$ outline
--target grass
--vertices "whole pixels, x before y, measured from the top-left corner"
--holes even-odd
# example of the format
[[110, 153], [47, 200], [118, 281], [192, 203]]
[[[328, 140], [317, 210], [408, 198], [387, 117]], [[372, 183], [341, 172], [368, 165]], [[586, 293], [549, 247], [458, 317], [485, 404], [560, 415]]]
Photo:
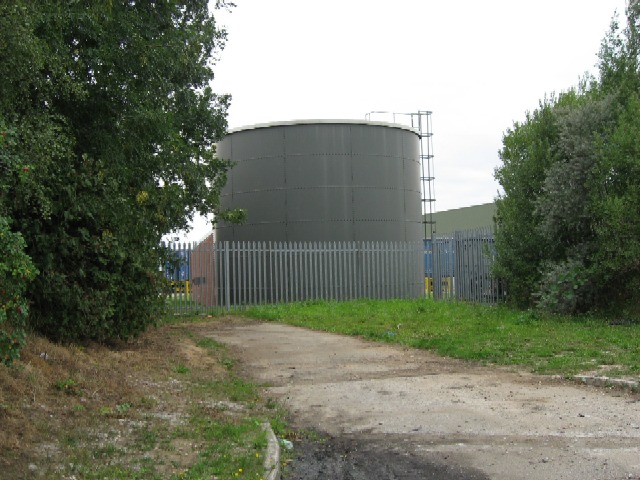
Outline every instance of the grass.
[[535, 311], [521, 311], [502, 306], [488, 306], [463, 303], [435, 301], [427, 298], [414, 300], [361, 300], [345, 302], [307, 302], [295, 304], [253, 307], [236, 313], [251, 318], [274, 321], [326, 331], [357, 336], [372, 340], [431, 350], [441, 355], [492, 364], [520, 366], [536, 373], [570, 376], [586, 372], [605, 372], [609, 376], [640, 376], [640, 323], [613, 325], [606, 319], [594, 317], [564, 317], [545, 314]]
[[150, 330], [137, 339], [110, 348], [100, 345], [57, 345], [32, 334], [20, 360], [12, 368], [0, 367], [0, 477], [18, 479], [75, 479], [99, 480], [131, 479], [140, 480], [260, 479], [264, 477], [263, 456], [266, 449], [266, 435], [262, 428], [263, 422], [271, 422], [276, 431], [283, 432], [286, 427], [283, 410], [273, 400], [260, 396], [259, 386], [245, 380], [238, 374], [233, 354], [212, 339], [193, 322], [180, 324], [168, 324]]

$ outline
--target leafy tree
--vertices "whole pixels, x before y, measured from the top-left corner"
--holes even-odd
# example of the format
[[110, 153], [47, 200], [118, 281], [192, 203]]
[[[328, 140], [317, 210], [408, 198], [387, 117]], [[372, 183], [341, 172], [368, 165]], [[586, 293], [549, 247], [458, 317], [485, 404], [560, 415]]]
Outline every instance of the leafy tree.
[[[23, 167], [24, 178], [13, 177], [5, 199], [7, 214], [13, 219], [12, 228], [26, 238], [26, 250], [41, 273], [28, 291], [32, 327], [56, 339], [115, 339], [135, 335], [151, 324], [162, 309], [160, 269], [165, 253], [158, 246], [164, 233], [186, 228], [194, 213], [216, 213], [219, 218], [238, 218], [238, 212], [220, 212], [219, 195], [229, 164], [215, 156], [215, 142], [225, 134], [229, 96], [216, 96], [208, 85], [213, 77], [213, 61], [227, 38], [208, 9], [208, 0], [156, 1], [113, 0], [106, 2], [74, 2], [14, 0], [0, 4], [0, 47], [4, 56], [0, 66], [0, 113], [17, 135], [9, 151]], [[222, 0], [216, 7], [227, 7]]]
[[593, 257], [597, 268], [594, 273], [600, 281], [599, 285], [603, 294], [614, 302], [629, 304], [637, 303], [640, 289], [640, 184], [638, 180], [640, 176], [640, 97], [635, 93], [628, 100], [611, 134], [606, 141], [599, 144], [599, 158], [594, 177], [599, 180], [593, 182], [592, 191], [594, 210], [597, 214], [594, 223], [594, 227], [597, 239], [597, 248]]
[[536, 293], [540, 306], [565, 313], [570, 313], [588, 310], [597, 298], [600, 287], [599, 277], [593, 274], [593, 254], [597, 249], [597, 234], [594, 228], [594, 222], [598, 215], [592, 200], [591, 185], [595, 184], [594, 170], [597, 160], [597, 144], [605, 140], [613, 124], [615, 111], [610, 97], [594, 98], [594, 91], [582, 91], [579, 95], [572, 94], [564, 97], [563, 105], [558, 104], [556, 108], [560, 133], [558, 140], [559, 159], [547, 169], [543, 190], [535, 202], [540, 222], [537, 227], [542, 235], [547, 254], [539, 268], [542, 277]]
[[637, 180], [640, 169], [640, 76], [638, 66], [640, 43], [638, 32], [639, 5], [633, 3], [627, 11], [628, 27], [622, 32], [615, 18], [600, 51], [599, 79], [586, 78], [580, 86], [541, 104], [540, 108], [506, 134], [501, 152], [502, 165], [495, 172], [504, 189], [504, 195], [498, 199], [497, 261], [494, 272], [507, 280], [512, 301], [522, 306], [537, 305], [557, 312], [572, 313], [598, 308], [634, 304], [640, 284], [640, 193]]
[[38, 273], [30, 258], [25, 252], [25, 243], [23, 237], [10, 229], [10, 221], [5, 215], [4, 206], [6, 198], [6, 193], [12, 177], [24, 178], [27, 173], [17, 162], [16, 158], [11, 155], [8, 148], [14, 141], [13, 136], [15, 132], [8, 129], [5, 120], [0, 116], [0, 251], [2, 255], [0, 259], [0, 363], [10, 366], [19, 355], [26, 342], [26, 323], [28, 312], [28, 306], [24, 295], [27, 285]]
[[543, 237], [537, 227], [540, 223], [539, 213], [535, 209], [535, 200], [542, 192], [546, 171], [556, 160], [558, 154], [556, 145], [559, 133], [556, 117], [553, 108], [556, 101], [555, 97], [541, 101], [539, 108], [532, 113], [527, 113], [525, 122], [516, 124], [504, 136], [500, 157], [503, 163], [495, 172], [496, 177], [504, 189], [504, 195], [496, 200], [497, 210], [496, 221], [498, 228], [496, 235], [496, 247], [499, 254], [494, 267], [494, 273], [505, 281], [509, 297], [516, 305], [527, 306], [531, 300], [532, 286], [540, 282], [540, 272], [531, 265], [539, 265], [546, 255]]

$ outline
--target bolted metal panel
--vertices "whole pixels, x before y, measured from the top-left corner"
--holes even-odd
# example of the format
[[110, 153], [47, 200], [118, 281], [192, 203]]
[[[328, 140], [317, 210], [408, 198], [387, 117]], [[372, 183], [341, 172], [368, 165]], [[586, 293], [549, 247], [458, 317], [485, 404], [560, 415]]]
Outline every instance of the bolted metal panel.
[[350, 187], [352, 183], [352, 174], [351, 155], [322, 153], [324, 154], [302, 154], [294, 156], [288, 155], [289, 160], [295, 158], [295, 161], [290, 161], [286, 163], [285, 176], [289, 185], [299, 188], [315, 188], [327, 186], [346, 186]]
[[404, 210], [404, 193], [402, 190], [375, 188], [358, 188], [354, 190], [354, 200], [353, 204], [354, 212], [354, 217], [360, 222], [376, 222], [381, 223], [395, 221], [402, 221], [404, 218], [404, 214], [398, 214]]
[[317, 124], [305, 124], [291, 125], [284, 127], [274, 127], [284, 130], [285, 146], [287, 156], [310, 155], [342, 155], [351, 151], [351, 133], [350, 129], [345, 129], [344, 125], [338, 124], [319, 123]]
[[[241, 131], [234, 133], [235, 140], [232, 144], [232, 158], [237, 158], [246, 161], [261, 158], [282, 157], [284, 154], [283, 129], [276, 128], [272, 130], [266, 129], [256, 129]], [[225, 145], [224, 139], [220, 144]]]
[[374, 222], [359, 222], [354, 225], [355, 235], [361, 238], [368, 236], [374, 238], [377, 240], [392, 241], [400, 235], [398, 234], [404, 234], [404, 225], [402, 221]]
[[394, 158], [403, 156], [403, 136], [397, 134], [399, 133], [397, 129], [379, 125], [357, 125], [352, 128], [352, 144], [353, 150], [356, 154], [374, 157], [381, 156]]
[[396, 157], [364, 155], [352, 156], [353, 170], [353, 184], [361, 188], [368, 188], [375, 187], [385, 189], [391, 189], [400, 191], [404, 191], [404, 166], [401, 158], [400, 160]]
[[[322, 188], [318, 187], [299, 189], [292, 189], [287, 192], [288, 206], [288, 224], [304, 222], [316, 222], [320, 224], [327, 222], [346, 221], [352, 224], [353, 216], [353, 211], [352, 207], [353, 199], [353, 195], [352, 188], [347, 186], [338, 186], [334, 187], [326, 186]], [[316, 206], [312, 211], [308, 207], [309, 204]]]
[[344, 238], [352, 235], [353, 223], [345, 221], [332, 221], [314, 222], [311, 221], [307, 222], [289, 222], [287, 229], [288, 237], [294, 237], [301, 241], [333, 241], [338, 237]]
[[[404, 201], [405, 209], [407, 213], [406, 222], [409, 224], [414, 223], [418, 224], [422, 229], [422, 222], [416, 222], [416, 216], [420, 218], [420, 192], [404, 191]], [[422, 230], [420, 230], [419, 236], [422, 236]]]
[[286, 224], [286, 205], [287, 199], [285, 190], [270, 190], [257, 190], [239, 193], [234, 193], [234, 202], [247, 209], [247, 214], [248, 218], [247, 225], [251, 225], [265, 223], [275, 223]]
[[228, 175], [229, 179], [220, 197], [223, 208], [243, 208], [247, 210], [248, 218], [246, 224], [231, 226], [222, 222], [216, 226], [219, 241], [315, 241], [421, 241], [421, 210], [419, 137], [416, 131], [401, 125], [362, 121], [304, 121], [261, 125], [231, 131], [218, 145], [218, 155], [235, 163]]
[[[285, 164], [285, 158], [281, 156], [266, 157], [247, 160], [240, 162], [233, 166], [232, 175], [235, 185], [232, 192], [235, 194], [259, 192], [268, 192], [285, 189], [285, 175], [283, 175]], [[257, 176], [256, 172], [261, 172]]]

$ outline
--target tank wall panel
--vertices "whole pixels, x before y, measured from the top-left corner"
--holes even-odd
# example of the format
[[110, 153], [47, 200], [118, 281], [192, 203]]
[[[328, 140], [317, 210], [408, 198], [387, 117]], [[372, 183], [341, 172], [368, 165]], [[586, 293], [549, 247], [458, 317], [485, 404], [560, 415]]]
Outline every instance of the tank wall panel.
[[404, 186], [403, 181], [404, 177], [403, 168], [403, 159], [401, 158], [370, 156], [359, 155], [353, 157], [353, 184], [357, 186], [370, 187], [392, 188], [400, 190], [404, 190]]
[[414, 191], [420, 193], [421, 189], [420, 181], [421, 171], [421, 167], [419, 162], [415, 162], [411, 160], [404, 159], [403, 166], [403, 173], [402, 171], [404, 185], [407, 191]]
[[358, 222], [354, 224], [355, 235], [363, 239], [365, 235], [375, 239], [375, 241], [395, 241], [400, 236], [404, 237], [405, 233], [404, 222], [400, 220], [396, 221], [382, 222], [371, 222], [367, 223], [363, 222]]
[[406, 218], [419, 223], [422, 223], [421, 218], [421, 196], [420, 192], [412, 191], [404, 191], [404, 198], [405, 206], [407, 213]]
[[280, 242], [287, 241], [286, 226], [285, 222], [272, 222], [274, 223], [254, 224], [248, 224], [232, 227], [232, 232], [222, 240], [227, 240], [246, 241], [247, 237], [250, 237], [258, 239], [269, 239], [269, 241], [278, 241]]
[[420, 158], [419, 160], [420, 149], [419, 142], [409, 136], [405, 135], [403, 138], [402, 151], [403, 149], [403, 158], [411, 160], [416, 163], [419, 168], [420, 164]]
[[352, 182], [351, 156], [343, 154], [323, 154], [304, 154], [293, 156], [289, 155], [286, 165], [286, 180], [288, 185], [295, 186], [300, 188], [324, 186], [350, 186]]
[[268, 222], [286, 222], [287, 218], [286, 203], [286, 192], [283, 190], [274, 190], [272, 191], [259, 191], [235, 194], [231, 206], [233, 208], [243, 208], [247, 210], [247, 219], [245, 225]]
[[[284, 157], [271, 157], [240, 161], [233, 167], [231, 176], [234, 181], [233, 194], [250, 191], [270, 191], [276, 189], [281, 189], [285, 187], [285, 182], [284, 169], [285, 161]], [[225, 190], [225, 194], [231, 194]]]
[[231, 142], [221, 142], [216, 145], [216, 153], [218, 157], [223, 159], [230, 160], [232, 155], [231, 150]]
[[412, 221], [405, 221], [405, 235], [409, 238], [424, 238], [424, 226], [422, 222]]
[[353, 226], [352, 222], [328, 221], [323, 222], [290, 222], [287, 227], [289, 239], [295, 238], [295, 241], [346, 241], [353, 240]]
[[354, 217], [356, 221], [380, 221], [384, 222], [389, 221], [403, 221], [405, 217], [404, 212], [404, 191], [392, 189], [362, 188], [355, 188], [353, 205], [354, 209]]
[[[232, 134], [227, 137], [232, 143], [232, 156], [233, 160], [240, 161], [256, 158], [267, 158], [275, 156], [282, 156], [285, 154], [284, 147], [283, 129], [277, 128], [273, 130], [267, 129], [260, 129], [243, 131]], [[224, 138], [222, 143], [227, 142]]]
[[342, 125], [322, 124], [316, 125], [302, 125], [292, 126], [287, 129], [285, 134], [287, 155], [303, 155], [316, 154], [320, 153], [329, 155], [350, 153], [351, 149], [351, 131]]
[[[403, 130], [397, 129], [393, 129], [381, 126], [374, 126], [370, 127], [362, 126], [356, 126], [352, 132], [352, 151], [362, 155], [383, 156], [402, 156], [403, 135], [409, 133]], [[414, 139], [417, 136], [413, 135]]]
[[[287, 220], [290, 222], [295, 221], [314, 221], [318, 222], [331, 221], [352, 221], [353, 217], [352, 200], [352, 187], [342, 187], [328, 188], [313, 188], [289, 190], [287, 200], [288, 216]], [[315, 209], [308, 209], [309, 204], [315, 205]]]

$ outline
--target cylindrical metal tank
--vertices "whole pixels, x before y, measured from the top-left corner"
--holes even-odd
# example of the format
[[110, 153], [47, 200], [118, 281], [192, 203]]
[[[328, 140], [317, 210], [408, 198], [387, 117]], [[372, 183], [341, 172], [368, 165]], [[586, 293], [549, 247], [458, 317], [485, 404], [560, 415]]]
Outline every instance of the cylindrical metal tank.
[[242, 208], [247, 210], [247, 222], [236, 226], [221, 221], [216, 227], [216, 239], [222, 241], [418, 241], [422, 240], [419, 141], [418, 132], [406, 126], [379, 122], [339, 120], [309, 120], [255, 125], [230, 131], [218, 145], [218, 155], [235, 163], [228, 175], [228, 181], [221, 193], [222, 208]]

